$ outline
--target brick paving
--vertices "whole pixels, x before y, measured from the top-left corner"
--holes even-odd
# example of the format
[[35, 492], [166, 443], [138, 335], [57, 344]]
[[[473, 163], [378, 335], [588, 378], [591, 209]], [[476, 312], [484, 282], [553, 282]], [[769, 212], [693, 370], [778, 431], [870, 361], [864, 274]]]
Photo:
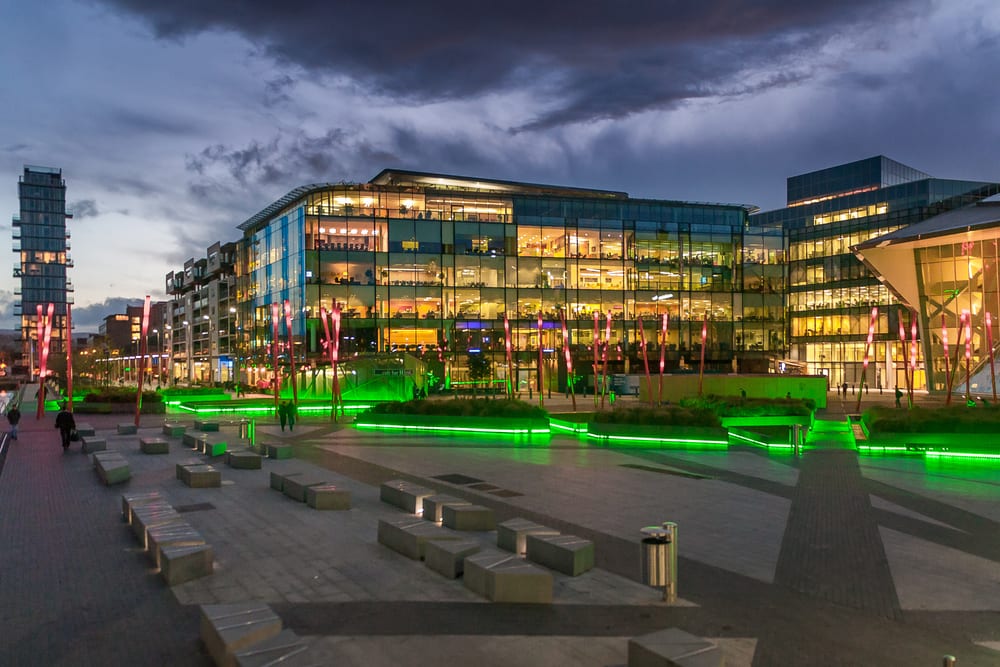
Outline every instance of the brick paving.
[[[959, 655], [959, 666], [1000, 664], [1000, 655], [969, 640], [1000, 641], [997, 611], [964, 607], [952, 611], [901, 609], [883, 539], [885, 529], [1000, 567], [1000, 547], [996, 519], [861, 473], [854, 452], [813, 450], [800, 457], [736, 453], [798, 474], [794, 485], [777, 481], [796, 477], [757, 474], [723, 456], [601, 449], [622, 462], [642, 462], [627, 472], [637, 489], [602, 485], [599, 469], [573, 501], [545, 502], [549, 467], [579, 456], [581, 473], [591, 471], [592, 450], [572, 439], [556, 439], [544, 449], [524, 449], [524, 465], [509, 473], [476, 455], [497, 445], [481, 441], [464, 448], [459, 440], [414, 439], [412, 450], [398, 437], [360, 436], [349, 428], [306, 419], [292, 435], [261, 425], [261, 439], [294, 443], [299, 459], [266, 463], [264, 471], [224, 471], [223, 489], [189, 490], [173, 478], [172, 462], [186, 452], [155, 458], [133, 452], [133, 440], [112, 435], [122, 416], [80, 418], [109, 434], [109, 448], [127, 449], [134, 476], [124, 487], [102, 488], [77, 447], [63, 455], [49, 414], [41, 423], [25, 417], [21, 437], [0, 460], [0, 665], [211, 665], [198, 639], [198, 602], [259, 598], [271, 603], [288, 626], [309, 637], [327, 664], [414, 664], [424, 659], [502, 665], [514, 653], [526, 664], [624, 664], [624, 638], [672, 625], [742, 647], [730, 665], [938, 665], [944, 652]], [[392, 511], [377, 501], [377, 484], [399, 476], [493, 508], [500, 520], [518, 515], [595, 541], [598, 572], [574, 580], [559, 578], [557, 604], [550, 606], [495, 605], [470, 596], [460, 583], [441, 580], [421, 565], [392, 555], [374, 542], [373, 514]], [[681, 555], [679, 565], [682, 606], [667, 607], [634, 582], [640, 577], [637, 540], [589, 522], [610, 495], [647, 488], [750, 490], [789, 506], [772, 581]], [[185, 516], [218, 547], [215, 575], [171, 589], [164, 585], [116, 515], [122, 490], [166, 490], [173, 503], [193, 508]], [[315, 512], [266, 489], [266, 469], [306, 469], [320, 467], [351, 488], [356, 508], [349, 513]], [[442, 479], [443, 473], [475, 478], [522, 495], [505, 497]], [[869, 493], [897, 505], [899, 510], [872, 507]], [[426, 459], [452, 462], [430, 474]], [[693, 475], [658, 474], [661, 466]], [[746, 557], [757, 552], [746, 542]]]

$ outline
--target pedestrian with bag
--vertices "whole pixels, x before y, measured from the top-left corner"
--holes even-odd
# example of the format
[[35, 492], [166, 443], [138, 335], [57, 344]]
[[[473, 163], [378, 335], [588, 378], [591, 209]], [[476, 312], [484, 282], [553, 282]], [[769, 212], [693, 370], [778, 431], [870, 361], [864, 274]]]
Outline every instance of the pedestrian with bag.
[[295, 404], [287, 401], [286, 405], [288, 425], [290, 431], [294, 430], [294, 424], [296, 420], [297, 416], [297, 410]]
[[289, 411], [289, 405], [288, 400], [284, 402], [280, 403], [277, 410], [281, 431], [284, 432], [288, 421]]
[[75, 420], [72, 413], [67, 410], [65, 402], [63, 403], [59, 412], [56, 417], [55, 426], [60, 432], [62, 445], [64, 452], [68, 449], [73, 435], [76, 430]]
[[10, 427], [9, 431], [12, 439], [14, 440], [18, 440], [18, 425], [21, 418], [21, 413], [17, 405], [11, 405], [8, 409], [6, 414]]

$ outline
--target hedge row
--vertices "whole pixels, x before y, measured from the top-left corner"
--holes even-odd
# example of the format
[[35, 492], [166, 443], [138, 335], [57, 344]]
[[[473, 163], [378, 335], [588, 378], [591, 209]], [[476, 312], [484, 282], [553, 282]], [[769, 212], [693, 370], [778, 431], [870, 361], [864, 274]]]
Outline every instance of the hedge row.
[[720, 417], [741, 417], [804, 416], [811, 415], [815, 408], [815, 401], [811, 399], [781, 398], [759, 398], [707, 395], [709, 396], [680, 399], [679, 403], [682, 407], [710, 410]]
[[593, 421], [599, 423], [662, 426], [680, 426], [721, 427], [721, 421], [718, 415], [710, 409], [694, 407], [674, 406], [651, 407], [647, 406], [627, 406], [596, 412], [593, 416]]
[[1000, 407], [967, 407], [962, 405], [937, 408], [925, 408], [917, 406], [907, 410], [874, 405], [863, 413], [863, 418], [871, 435], [884, 433], [967, 433], [972, 434], [1000, 432]]
[[388, 402], [375, 405], [369, 412], [375, 414], [402, 414], [473, 417], [548, 418], [548, 413], [540, 407], [519, 400], [467, 399], [457, 399], [453, 400], [421, 400], [402, 402]]

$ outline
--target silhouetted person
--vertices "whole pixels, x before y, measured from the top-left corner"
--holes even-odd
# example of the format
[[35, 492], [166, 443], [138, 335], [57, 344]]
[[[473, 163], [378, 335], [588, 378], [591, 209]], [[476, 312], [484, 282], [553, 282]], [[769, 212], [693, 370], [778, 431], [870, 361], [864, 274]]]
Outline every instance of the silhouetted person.
[[10, 434], [13, 440], [18, 440], [18, 425], [21, 417], [21, 413], [17, 406], [18, 405], [12, 405], [7, 411], [6, 415], [10, 426]]
[[280, 425], [282, 432], [284, 432], [288, 421], [288, 402], [286, 401], [279, 404], [277, 411]]
[[294, 430], [294, 425], [296, 420], [297, 414], [297, 410], [295, 404], [290, 402], [286, 402], [286, 412], [289, 429], [290, 431]]
[[895, 405], [897, 408], [901, 407], [901, 399], [904, 393], [897, 387], [895, 391]]
[[72, 413], [67, 410], [64, 403], [56, 417], [55, 426], [60, 432], [62, 445], [64, 452], [68, 449], [71, 441], [71, 437], [72, 433], [76, 428], [75, 420]]

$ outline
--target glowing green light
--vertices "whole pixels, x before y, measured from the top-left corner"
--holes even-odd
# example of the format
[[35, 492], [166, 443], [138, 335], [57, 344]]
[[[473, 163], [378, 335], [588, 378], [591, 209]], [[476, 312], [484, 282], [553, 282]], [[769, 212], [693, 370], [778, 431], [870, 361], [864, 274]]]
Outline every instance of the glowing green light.
[[1000, 454], [973, 453], [959, 452], [948, 452], [926, 451], [925, 456], [929, 458], [964, 458], [981, 459], [1000, 460]]
[[727, 441], [697, 439], [683, 438], [653, 437], [608, 435], [589, 433], [589, 437], [597, 439], [611, 440], [627, 442], [662, 443], [685, 444], [692, 444], [711, 447], [717, 447], [724, 448], [729, 446]]
[[585, 424], [569, 425], [565, 423], [550, 419], [550, 428], [580, 434], [586, 433], [587, 429], [587, 425]]
[[734, 438], [745, 441], [751, 444], [758, 446], [765, 447], [769, 447], [768, 443], [750, 438], [734, 432], [730, 432], [729, 435], [730, 438]]
[[550, 435], [549, 429], [535, 429], [531, 428], [515, 429], [506, 429], [463, 427], [425, 426], [402, 424], [383, 424], [356, 422], [354, 427], [364, 429], [414, 430], [423, 431], [482, 433], [491, 434], [538, 434]]

